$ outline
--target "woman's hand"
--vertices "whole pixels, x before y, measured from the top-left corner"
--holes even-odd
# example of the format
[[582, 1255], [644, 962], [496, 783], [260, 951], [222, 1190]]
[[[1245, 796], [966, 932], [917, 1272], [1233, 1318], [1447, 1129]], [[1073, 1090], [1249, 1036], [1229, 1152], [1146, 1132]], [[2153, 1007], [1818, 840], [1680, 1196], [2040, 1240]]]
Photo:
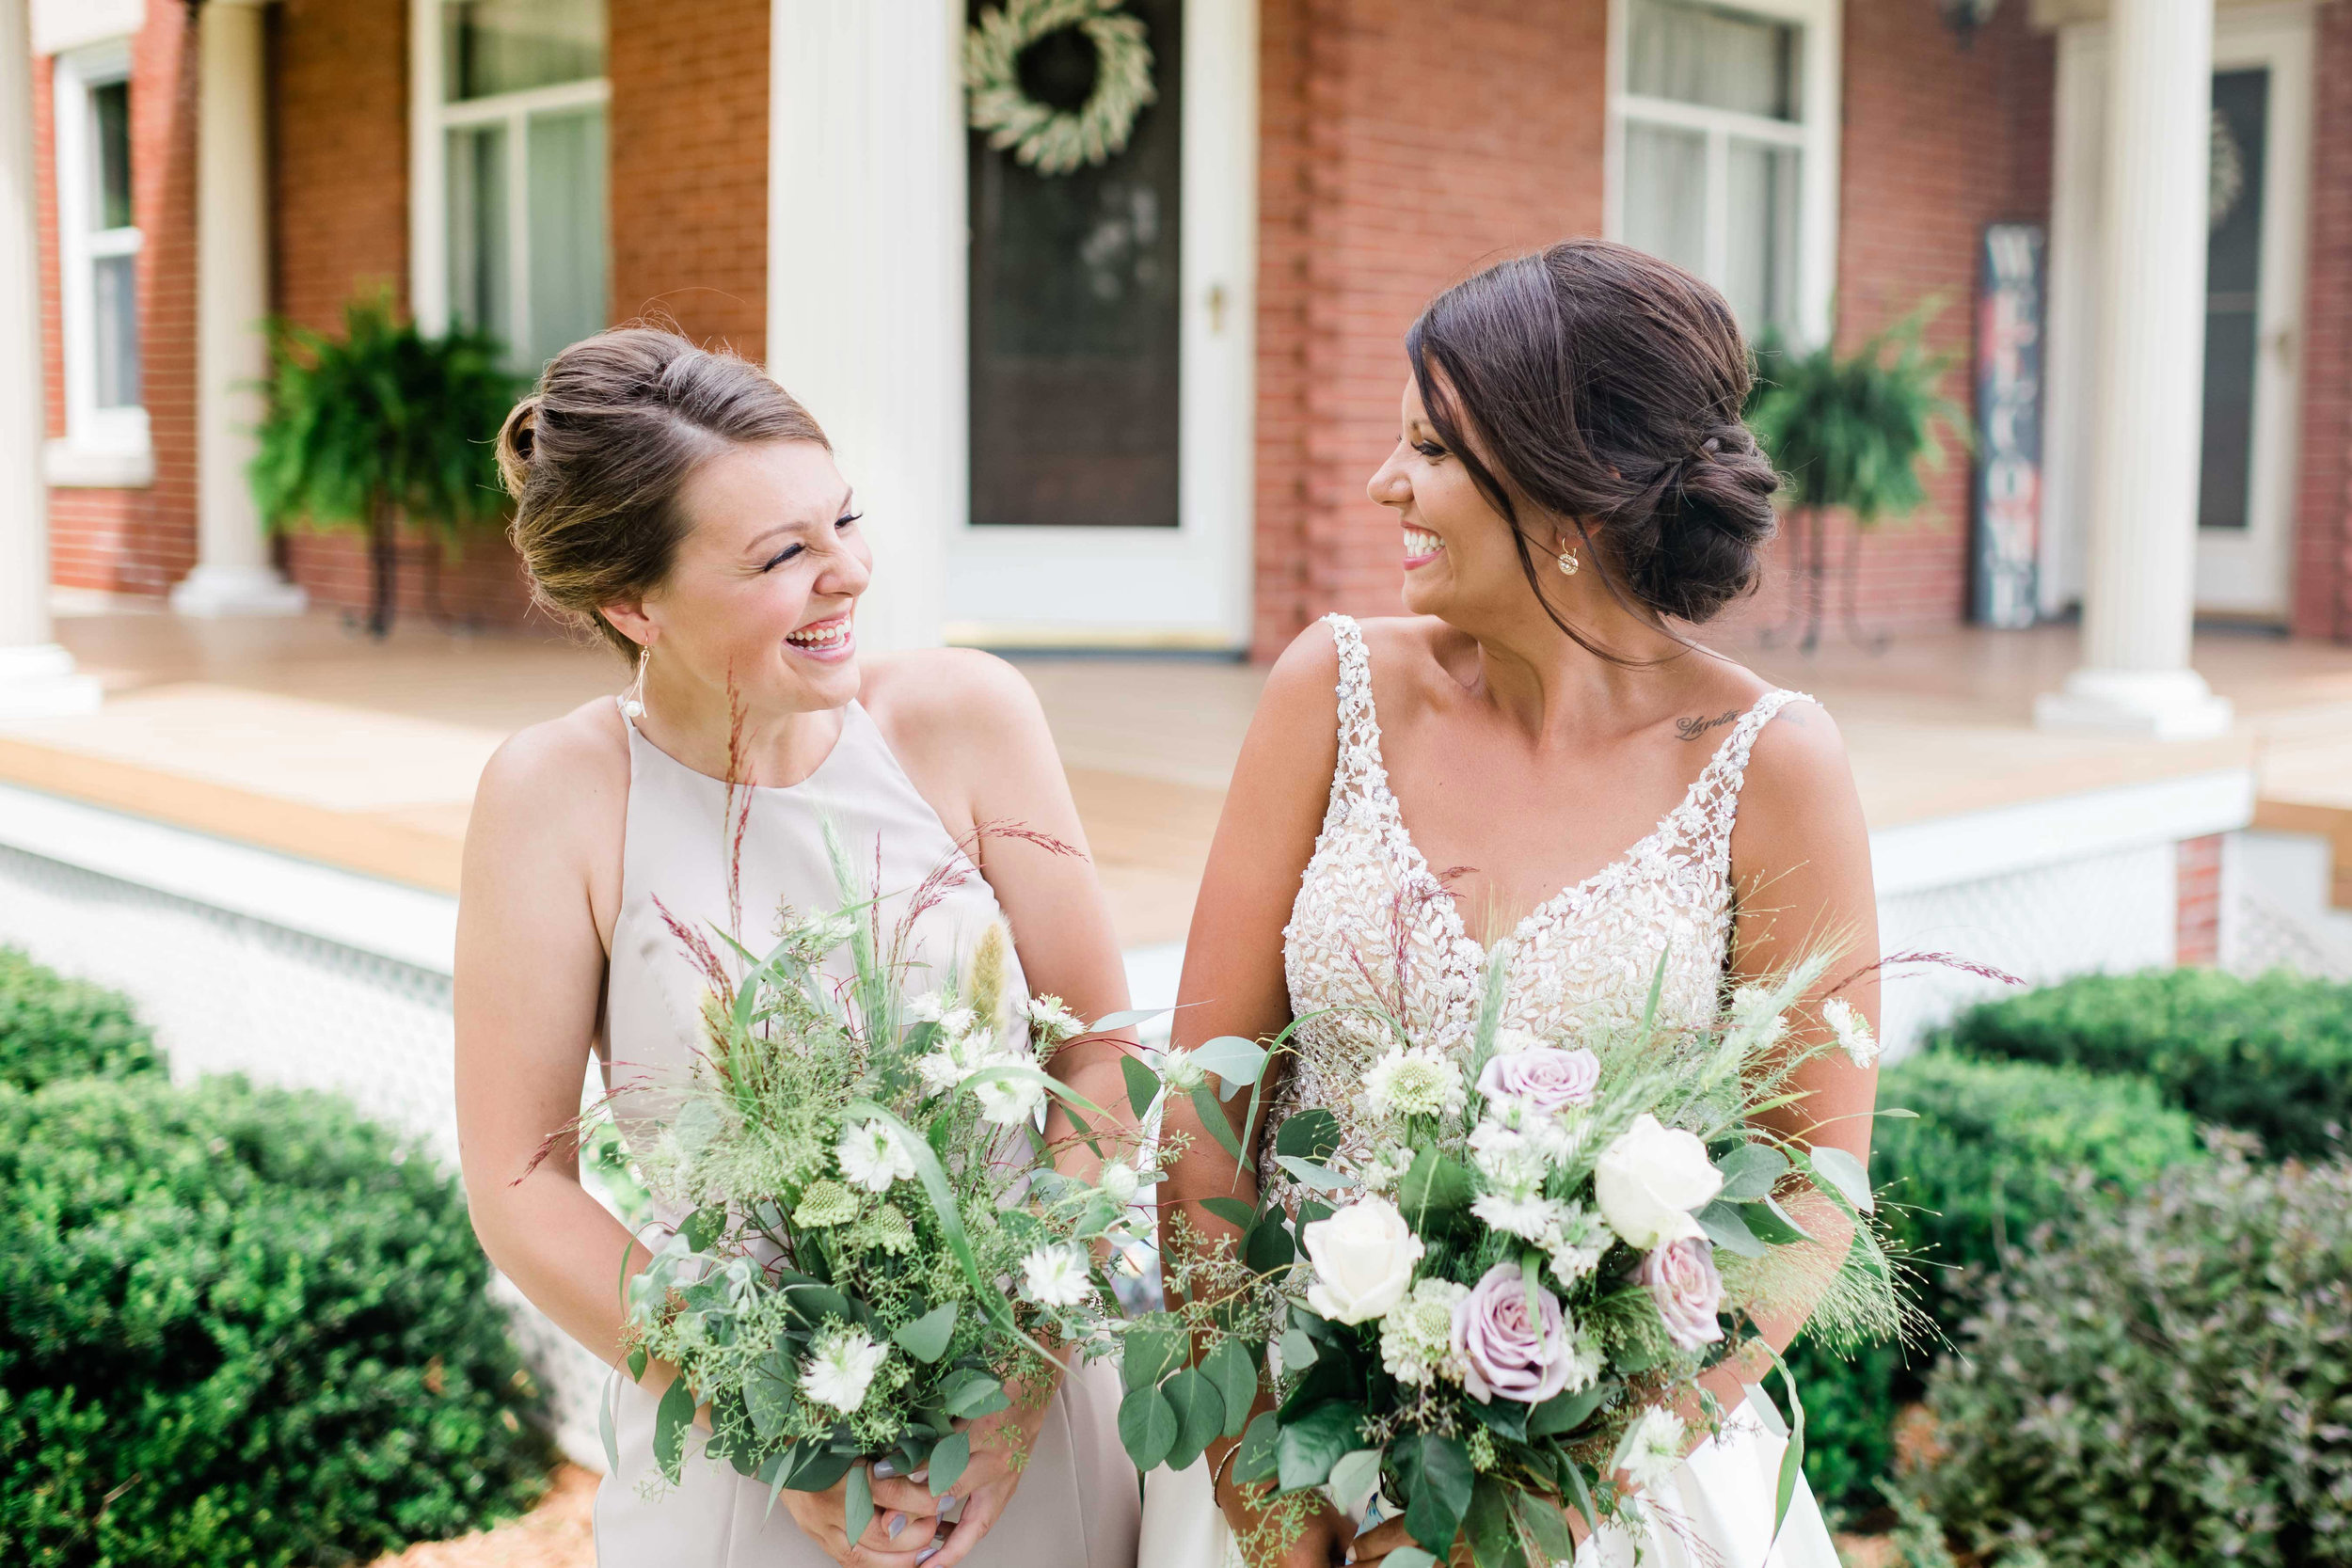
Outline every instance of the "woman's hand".
[[950, 1498], [961, 1498], [962, 1506], [937, 1556], [924, 1559], [926, 1568], [951, 1568], [976, 1547], [1003, 1514], [1020, 1481], [1015, 1457], [1031, 1455], [1051, 1402], [1053, 1387], [1050, 1384], [1041, 1393], [1026, 1399], [1017, 1399], [1003, 1411], [956, 1424], [970, 1436], [971, 1454], [963, 1473], [939, 1500], [941, 1507]]
[[[1243, 1554], [1252, 1568], [1335, 1568], [1355, 1560], [1351, 1550], [1358, 1537], [1349, 1519], [1319, 1496], [1311, 1499], [1314, 1510], [1278, 1553], [1264, 1560]], [[1219, 1480], [1216, 1489], [1216, 1499], [1237, 1542], [1247, 1540], [1262, 1528], [1267, 1511], [1259, 1505], [1264, 1487], [1243, 1487]], [[1219, 1472], [1224, 1468], [1221, 1456], [1210, 1460]]]
[[823, 1492], [783, 1491], [779, 1497], [804, 1535], [845, 1568], [916, 1568], [937, 1545], [939, 1499], [933, 1499], [926, 1486], [909, 1479], [878, 1475], [870, 1479], [875, 1515], [856, 1543], [848, 1541], [845, 1526], [847, 1475]]

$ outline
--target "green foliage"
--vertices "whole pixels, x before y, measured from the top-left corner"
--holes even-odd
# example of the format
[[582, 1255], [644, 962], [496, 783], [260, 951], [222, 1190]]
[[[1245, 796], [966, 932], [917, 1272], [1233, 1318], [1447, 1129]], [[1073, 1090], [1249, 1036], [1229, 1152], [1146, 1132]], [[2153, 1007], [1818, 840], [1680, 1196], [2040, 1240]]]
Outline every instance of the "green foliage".
[[282, 321], [271, 325], [272, 375], [250, 482], [265, 518], [279, 525], [366, 530], [374, 545], [377, 635], [389, 627], [390, 544], [397, 520], [437, 536], [453, 554], [465, 535], [501, 517], [506, 499], [496, 483], [490, 445], [524, 383], [503, 367], [503, 347], [486, 335], [459, 330], [434, 339], [395, 315], [389, 293], [351, 300], [340, 339]]
[[2137, 1197], [2108, 1206], [2082, 1194], [2088, 1211], [2068, 1243], [2054, 1239], [2009, 1265], [1967, 1333], [1966, 1353], [1938, 1366], [1929, 1398], [1942, 1453], [1911, 1484], [1918, 1499], [1967, 1547], [1989, 1560], [2065, 1568], [2187, 1568], [2225, 1561], [2255, 1568], [2352, 1563], [2352, 1164], [2262, 1166], [2228, 1152], [2209, 1164], [2177, 1169]]
[[147, 1027], [135, 1020], [127, 998], [99, 986], [60, 976], [14, 949], [0, 948], [0, 1083], [32, 1090], [56, 1079], [88, 1075], [115, 1077], [159, 1073], [165, 1065]]
[[152, 1071], [125, 1079], [68, 1079], [34, 1092], [0, 1086], [0, 1561], [38, 1568], [135, 1564], [142, 1568], [303, 1568], [365, 1560], [415, 1540], [452, 1536], [530, 1503], [543, 1483], [548, 1452], [531, 1420], [539, 1402], [511, 1342], [455, 1184], [333, 1097], [255, 1090], [232, 1078], [176, 1089]]
[[1792, 506], [1847, 509], [1862, 528], [1907, 516], [1924, 502], [1919, 466], [1940, 467], [1944, 455], [1936, 426], [1943, 425], [1963, 445], [1970, 439], [1966, 416], [1940, 391], [1953, 356], [1928, 353], [1921, 340], [1926, 312], [1915, 312], [1871, 337], [1850, 356], [1840, 356], [1831, 343], [1800, 353], [1771, 334], [1758, 345], [1756, 379], [1744, 414], [1767, 451], [1789, 481]]
[[[2203, 1159], [2191, 1117], [2164, 1105], [2154, 1087], [2144, 1081], [2024, 1063], [1986, 1061], [1929, 1050], [1884, 1070], [1878, 1092], [1882, 1105], [1915, 1110], [1917, 1119], [1883, 1117], [1873, 1125], [1873, 1162], [1891, 1248], [1915, 1260], [1919, 1303], [1943, 1340], [1954, 1337], [1988, 1284], [2039, 1227], [2063, 1227], [2081, 1207], [2077, 1180], [2127, 1192], [2141, 1189], [2172, 1166]], [[1938, 1343], [1869, 1346], [1851, 1355], [1806, 1337], [1790, 1356], [1810, 1418], [1807, 1477], [1823, 1500], [1855, 1511], [1874, 1507], [1893, 1458], [1893, 1420], [1900, 1407], [1918, 1399]]]
[[1949, 1031], [1950, 1045], [1972, 1053], [2079, 1067], [2097, 1073], [2147, 1075], [2165, 1098], [2198, 1119], [2253, 1133], [2271, 1157], [2326, 1158], [2340, 1150], [2343, 1130], [2352, 1126], [2352, 985], [2278, 972], [2249, 981], [2210, 970], [2184, 969], [2118, 976], [2087, 976], [1978, 1007], [1958, 1019]]

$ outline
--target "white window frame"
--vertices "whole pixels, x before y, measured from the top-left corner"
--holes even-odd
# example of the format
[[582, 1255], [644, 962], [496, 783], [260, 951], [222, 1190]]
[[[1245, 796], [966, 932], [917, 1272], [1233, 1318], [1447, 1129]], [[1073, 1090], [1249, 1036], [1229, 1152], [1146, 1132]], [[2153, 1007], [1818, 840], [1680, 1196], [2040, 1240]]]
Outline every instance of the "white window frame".
[[129, 40], [119, 40], [65, 52], [54, 56], [55, 165], [66, 426], [65, 438], [49, 449], [53, 482], [141, 483], [141, 469], [152, 470], [150, 420], [144, 405], [103, 408], [96, 405], [96, 330], [93, 265], [101, 260], [139, 254], [144, 236], [135, 224], [94, 234], [89, 226], [94, 156], [90, 121], [92, 88], [132, 80]]
[[509, 308], [517, 339], [527, 337], [531, 319], [527, 121], [532, 114], [592, 106], [606, 108], [609, 147], [611, 84], [608, 76], [454, 103], [445, 102], [442, 58], [442, 21], [450, 0], [410, 0], [410, 297], [412, 312], [421, 329], [434, 335], [448, 331], [452, 322], [447, 192], [449, 131], [500, 123], [506, 127], [505, 158], [511, 198], [506, 215]]
[[1629, 119], [1708, 134], [1707, 277], [1720, 284], [1726, 271], [1728, 241], [1728, 139], [1731, 135], [1801, 150], [1797, 317], [1799, 347], [1827, 342], [1833, 332], [1838, 239], [1837, 207], [1843, 0], [1702, 0], [1714, 8], [1798, 24], [1801, 33], [1802, 118], [1794, 122], [1630, 93], [1626, 84], [1630, 0], [1610, 0], [1604, 173], [1604, 234], [1623, 239], [1625, 130]]

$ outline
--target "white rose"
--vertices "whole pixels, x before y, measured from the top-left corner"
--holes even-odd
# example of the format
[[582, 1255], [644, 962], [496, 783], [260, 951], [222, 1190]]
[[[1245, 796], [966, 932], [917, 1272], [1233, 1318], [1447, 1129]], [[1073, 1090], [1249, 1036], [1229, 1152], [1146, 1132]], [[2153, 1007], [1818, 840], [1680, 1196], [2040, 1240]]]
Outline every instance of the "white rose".
[[1302, 1237], [1317, 1278], [1307, 1293], [1311, 1309], [1329, 1320], [1353, 1324], [1382, 1316], [1404, 1297], [1424, 1247], [1394, 1204], [1378, 1197], [1368, 1197], [1343, 1207], [1327, 1218], [1306, 1225]]
[[1650, 1114], [1645, 1113], [1599, 1156], [1594, 1174], [1597, 1202], [1611, 1228], [1629, 1245], [1645, 1252], [1672, 1240], [1704, 1235], [1692, 1213], [1715, 1198], [1724, 1179], [1709, 1162], [1704, 1144], [1690, 1132], [1665, 1128]]

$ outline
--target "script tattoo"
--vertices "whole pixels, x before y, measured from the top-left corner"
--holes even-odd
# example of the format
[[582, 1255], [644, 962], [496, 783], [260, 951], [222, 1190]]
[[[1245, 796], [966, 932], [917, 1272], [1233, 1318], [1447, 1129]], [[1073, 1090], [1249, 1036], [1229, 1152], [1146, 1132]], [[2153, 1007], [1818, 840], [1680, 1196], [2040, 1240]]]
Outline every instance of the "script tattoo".
[[1735, 708], [1714, 718], [1686, 717], [1675, 721], [1677, 738], [1684, 741], [1695, 740], [1714, 729], [1736, 721], [1740, 716], [1740, 710]]

